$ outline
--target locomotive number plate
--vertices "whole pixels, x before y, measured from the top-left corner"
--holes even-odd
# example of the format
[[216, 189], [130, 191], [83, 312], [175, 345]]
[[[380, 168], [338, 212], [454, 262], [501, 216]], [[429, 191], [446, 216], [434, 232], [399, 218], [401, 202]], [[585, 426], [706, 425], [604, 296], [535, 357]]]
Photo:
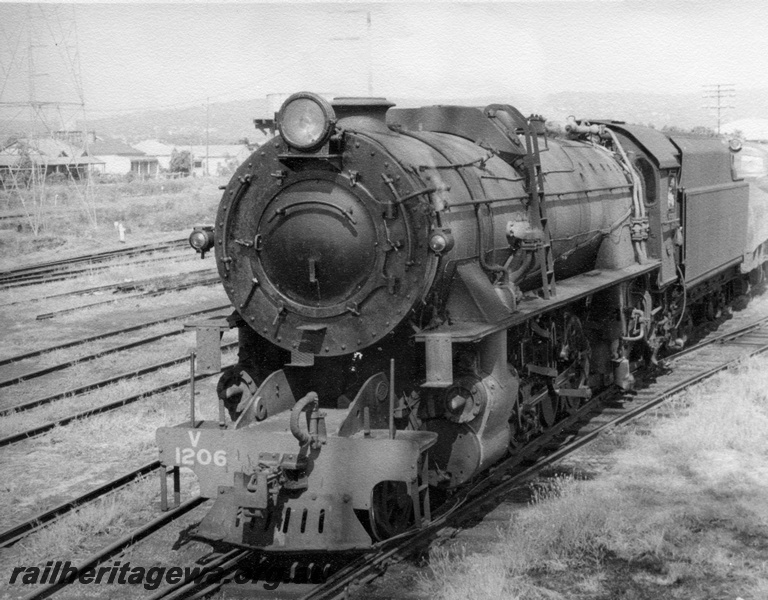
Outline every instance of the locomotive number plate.
[[212, 464], [216, 466], [223, 467], [227, 465], [227, 459], [226, 450], [223, 449], [212, 451], [205, 448], [197, 448], [201, 433], [200, 431], [188, 431], [191, 445], [192, 446], [183, 448], [177, 446], [175, 449], [175, 458], [177, 464], [186, 466], [203, 465], [208, 465]]

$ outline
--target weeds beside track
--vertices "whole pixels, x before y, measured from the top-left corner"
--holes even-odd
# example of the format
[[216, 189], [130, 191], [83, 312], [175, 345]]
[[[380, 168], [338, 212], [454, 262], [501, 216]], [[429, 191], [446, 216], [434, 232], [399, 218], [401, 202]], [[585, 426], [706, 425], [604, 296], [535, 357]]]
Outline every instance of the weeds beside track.
[[[210, 307], [179, 313], [166, 317], [115, 329], [74, 340], [72, 340], [37, 350], [27, 352], [22, 354], [0, 359], [0, 366], [1, 366], [39, 356], [46, 353], [69, 348], [90, 342], [131, 332], [146, 328], [163, 323], [183, 319], [189, 317], [222, 310], [230, 308], [231, 304], [220, 304]], [[118, 351], [128, 346], [127, 344], [118, 347]], [[135, 345], [141, 345], [142, 341], [131, 343]], [[106, 353], [102, 351], [98, 355]]]
[[54, 277], [88, 271], [86, 269], [76, 269], [66, 272], [61, 270], [75, 265], [99, 263], [117, 258], [130, 257], [184, 247], [188, 240], [183, 239], [165, 242], [148, 244], [123, 248], [83, 255], [16, 268], [0, 272], [0, 286], [25, 283], [37, 280], [43, 280], [48, 276]]
[[[0, 438], [0, 447], [12, 444], [40, 435], [57, 427], [66, 425], [74, 421], [119, 408], [154, 395], [183, 387], [189, 383], [189, 377], [164, 384], [149, 390], [144, 391], [73, 414], [5, 437]], [[180, 363], [189, 357], [183, 357], [178, 360], [170, 361], [170, 364], [154, 365], [153, 371]], [[223, 351], [237, 346], [237, 342], [232, 342], [222, 346]], [[195, 376], [195, 382], [213, 375], [207, 374], [200, 374]]]

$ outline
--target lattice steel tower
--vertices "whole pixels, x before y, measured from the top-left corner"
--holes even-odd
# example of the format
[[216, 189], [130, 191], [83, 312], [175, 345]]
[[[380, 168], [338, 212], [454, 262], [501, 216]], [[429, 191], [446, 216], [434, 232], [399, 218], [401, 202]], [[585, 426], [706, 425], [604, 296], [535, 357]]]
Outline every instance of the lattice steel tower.
[[0, 5], [0, 59], [0, 128], [5, 138], [12, 136], [31, 138], [40, 136], [65, 137], [74, 145], [87, 144], [87, 137], [84, 133], [85, 123], [85, 106], [74, 5], [60, 4], [40, 4], [10, 5]]

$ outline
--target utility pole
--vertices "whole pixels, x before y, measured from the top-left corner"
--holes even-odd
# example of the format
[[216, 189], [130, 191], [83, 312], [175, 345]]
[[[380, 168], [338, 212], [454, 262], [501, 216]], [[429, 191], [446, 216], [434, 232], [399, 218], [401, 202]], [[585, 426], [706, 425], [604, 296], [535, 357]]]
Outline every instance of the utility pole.
[[722, 112], [727, 109], [733, 109], [734, 105], [724, 105], [723, 100], [735, 98], [735, 84], [713, 84], [704, 86], [704, 91], [703, 98], [710, 101], [714, 100], [717, 104], [702, 107], [711, 110], [716, 110], [717, 118], [717, 134], [720, 135], [721, 129]]
[[207, 97], [206, 114], [206, 150], [205, 173], [206, 176], [210, 175], [209, 170], [209, 127], [210, 105], [210, 97]]

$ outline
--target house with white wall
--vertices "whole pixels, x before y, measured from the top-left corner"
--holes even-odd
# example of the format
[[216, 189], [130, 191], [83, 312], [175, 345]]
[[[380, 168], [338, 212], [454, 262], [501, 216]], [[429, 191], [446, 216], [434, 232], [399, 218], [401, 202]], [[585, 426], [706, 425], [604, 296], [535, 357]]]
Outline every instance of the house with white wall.
[[170, 170], [170, 163], [172, 151], [174, 150], [174, 146], [163, 143], [157, 140], [144, 140], [133, 145], [136, 149], [141, 151], [147, 156], [156, 158], [158, 160], [159, 168], [166, 171]]
[[118, 140], [98, 137], [89, 146], [89, 153], [105, 163], [101, 172], [106, 174], [123, 175], [132, 172], [143, 177], [152, 177], [158, 174], [158, 159], [148, 156], [140, 150]]
[[209, 175], [213, 176], [230, 174], [243, 162], [249, 157], [252, 151], [244, 144], [236, 144], [234, 145], [204, 145], [182, 146], [178, 147], [178, 151], [187, 150], [191, 152], [193, 160], [193, 175], [198, 176]]

